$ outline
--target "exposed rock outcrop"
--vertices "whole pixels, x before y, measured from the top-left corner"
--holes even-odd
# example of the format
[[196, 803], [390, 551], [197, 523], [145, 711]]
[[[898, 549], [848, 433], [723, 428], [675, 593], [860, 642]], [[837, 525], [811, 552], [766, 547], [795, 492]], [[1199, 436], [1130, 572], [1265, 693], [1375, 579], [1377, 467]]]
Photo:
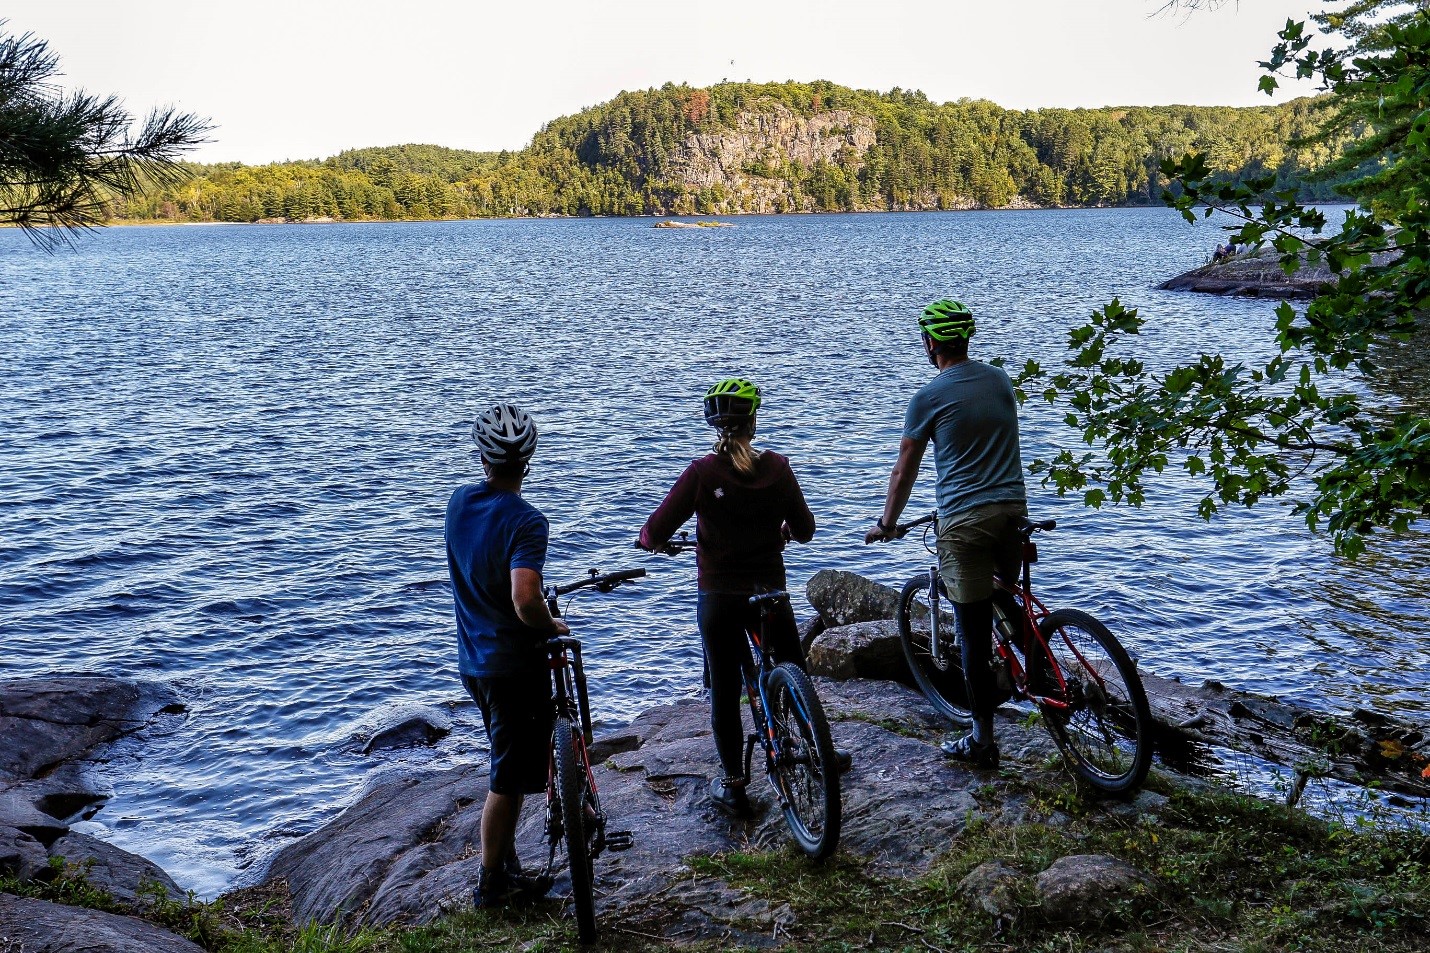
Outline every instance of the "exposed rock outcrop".
[[[69, 832], [70, 823], [91, 813], [108, 795], [88, 782], [78, 762], [101, 745], [148, 726], [160, 713], [184, 710], [171, 691], [159, 686], [118, 679], [83, 677], [56, 677], [0, 681], [0, 871], [23, 881], [49, 872], [49, 858], [60, 857], [77, 870], [85, 872], [86, 879], [122, 901], [134, 901], [141, 882], [155, 881], [174, 897], [184, 893], [160, 868], [143, 858], [83, 834]], [[79, 922], [75, 936], [86, 935], [88, 921]], [[36, 939], [34, 949], [71, 949], [67, 946], [41, 946]], [[109, 949], [97, 946], [75, 949]]]
[[141, 888], [152, 885], [162, 888], [166, 896], [173, 899], [183, 898], [185, 893], [164, 870], [147, 859], [85, 834], [71, 831], [55, 842], [49, 850], [49, 856], [63, 858], [67, 874], [82, 875], [87, 883], [105, 891], [118, 901], [132, 904], [140, 901]]
[[[721, 851], [782, 846], [789, 838], [783, 817], [762, 780], [750, 788], [757, 816], [750, 822], [733, 821], [712, 808], [707, 783], [717, 770], [705, 703], [691, 698], [647, 711], [621, 733], [616, 752], [595, 769], [596, 782], [613, 827], [637, 832], [633, 850], [602, 856], [596, 865], [598, 905], [641, 923], [648, 915], [653, 927], [670, 936], [724, 935], [731, 927], [714, 913], [722, 907], [708, 881], [692, 881], [684, 860]], [[480, 811], [486, 790], [486, 766], [472, 765], [378, 785], [326, 826], [279, 852], [268, 872], [270, 882], [282, 877], [291, 889], [295, 914], [303, 920], [341, 918], [350, 923], [421, 922], [468, 903], [478, 868]], [[817, 683], [838, 744], [854, 752], [854, 767], [843, 778], [844, 830], [840, 847], [892, 874], [924, 871], [971, 819], [1003, 824], [1026, 816], [1025, 797], [998, 777], [948, 761], [935, 747], [946, 727], [918, 693], [893, 683], [862, 680]], [[518, 835], [519, 852], [528, 866], [545, 864], [541, 809], [535, 802], [525, 811]], [[1000, 731], [1022, 734], [1028, 730], [1008, 723]], [[759, 912], [773, 921], [786, 914], [772, 910]]]
[[[1267, 247], [1193, 269], [1157, 285], [1160, 290], [1190, 291], [1227, 296], [1256, 297], [1278, 299], [1311, 299], [1329, 287], [1337, 278], [1325, 261], [1312, 264], [1303, 260], [1300, 268], [1288, 275], [1281, 264], [1281, 254], [1273, 248]], [[1394, 257], [1389, 253], [1381, 253], [1372, 257], [1376, 265], [1384, 265]]]
[[139, 919], [0, 893], [0, 950], [17, 953], [202, 953], [201, 947], [165, 929]]
[[671, 157], [668, 177], [693, 190], [720, 188], [733, 199], [730, 207], [761, 213], [814, 210], [811, 198], [790, 189], [781, 172], [786, 163], [810, 168], [817, 162], [842, 164], [854, 171], [863, 166], [866, 152], [878, 141], [872, 118], [837, 109], [804, 118], [782, 104], [767, 103], [758, 111], [744, 111], [736, 116], [731, 128], [709, 133], [691, 133]]

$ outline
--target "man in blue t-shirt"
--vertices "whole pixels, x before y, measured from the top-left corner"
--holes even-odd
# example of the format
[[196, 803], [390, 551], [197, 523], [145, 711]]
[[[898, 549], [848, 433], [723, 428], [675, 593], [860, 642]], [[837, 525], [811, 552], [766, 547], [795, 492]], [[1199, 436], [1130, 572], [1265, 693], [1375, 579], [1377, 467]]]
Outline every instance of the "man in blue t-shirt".
[[538, 438], [531, 418], [512, 404], [498, 404], [479, 416], [472, 429], [487, 479], [457, 488], [447, 506], [445, 529], [448, 564], [454, 592], [460, 677], [481, 711], [490, 746], [489, 788], [481, 821], [481, 867], [473, 903], [482, 909], [544, 894], [550, 887], [549, 880], [522, 876], [514, 851], [515, 832], [524, 796], [545, 790], [553, 716], [545, 640], [569, 632], [567, 625], [551, 616], [543, 596], [542, 573], [548, 541], [548, 520], [519, 495]]
[[974, 718], [971, 733], [943, 747], [954, 758], [993, 768], [1000, 758], [991, 722], [1000, 698], [991, 665], [993, 578], [1016, 578], [1020, 563], [1020, 541], [1015, 524], [1028, 514], [1019, 445], [1017, 404], [1012, 384], [1004, 370], [968, 358], [968, 343], [976, 327], [972, 312], [959, 301], [943, 300], [927, 306], [919, 320], [925, 352], [939, 373], [915, 394], [908, 406], [898, 459], [890, 478], [883, 515], [866, 535], [866, 543], [891, 539], [900, 514], [909, 499], [928, 441], [934, 441], [938, 519], [938, 553], [940, 576], [954, 606], [961, 638], [963, 668]]

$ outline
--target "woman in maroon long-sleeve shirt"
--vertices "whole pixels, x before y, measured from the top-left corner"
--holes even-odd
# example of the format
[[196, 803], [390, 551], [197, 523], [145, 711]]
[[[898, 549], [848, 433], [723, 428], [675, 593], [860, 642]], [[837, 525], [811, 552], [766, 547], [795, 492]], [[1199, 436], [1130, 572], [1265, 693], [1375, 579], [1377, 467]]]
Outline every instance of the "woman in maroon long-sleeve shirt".
[[[653, 550], [663, 546], [692, 514], [697, 517], [698, 621], [709, 671], [712, 727], [724, 775], [712, 781], [711, 795], [720, 807], [742, 816], [750, 814], [743, 773], [743, 730], [739, 705], [742, 687], [741, 662], [746, 651], [745, 630], [755, 624], [757, 610], [748, 604], [750, 595], [786, 588], [786, 579], [782, 553], [787, 539], [808, 542], [815, 532], [815, 521], [786, 457], [771, 451], [752, 448], [756, 414], [761, 402], [759, 389], [747, 380], [734, 377], [715, 384], [704, 397], [705, 419], [720, 433], [713, 452], [691, 463], [641, 530], [640, 545]], [[805, 669], [792, 611], [786, 603], [771, 619], [763, 634], [765, 648], [778, 662], [791, 661]]]

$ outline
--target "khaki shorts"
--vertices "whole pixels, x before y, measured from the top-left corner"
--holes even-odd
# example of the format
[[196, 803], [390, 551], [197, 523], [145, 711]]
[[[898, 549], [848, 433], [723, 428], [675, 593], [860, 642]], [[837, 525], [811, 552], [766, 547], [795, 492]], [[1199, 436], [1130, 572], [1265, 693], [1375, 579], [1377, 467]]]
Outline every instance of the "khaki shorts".
[[1027, 515], [1026, 502], [1009, 502], [983, 505], [957, 513], [951, 518], [939, 520], [937, 550], [940, 574], [951, 600], [958, 603], [971, 603], [990, 598], [993, 594], [995, 574], [1015, 580], [1020, 570], [1021, 540], [1015, 529], [1016, 520]]

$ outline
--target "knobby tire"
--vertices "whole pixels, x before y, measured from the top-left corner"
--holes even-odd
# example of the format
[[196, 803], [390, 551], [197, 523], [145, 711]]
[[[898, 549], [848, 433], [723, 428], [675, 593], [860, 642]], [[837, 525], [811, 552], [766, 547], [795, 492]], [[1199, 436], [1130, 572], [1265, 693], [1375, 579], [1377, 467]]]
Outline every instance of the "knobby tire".
[[896, 615], [897, 626], [906, 661], [916, 684], [939, 714], [958, 724], [969, 725], [973, 718], [959, 648], [954, 639], [956, 629], [951, 604], [946, 597], [940, 597], [940, 636], [945, 667], [940, 669], [932, 656], [929, 603], [929, 577], [927, 572], [922, 572], [909, 580], [902, 589]]
[[554, 728], [557, 783], [579, 939], [581, 943], [593, 943], [597, 936], [593, 888], [593, 868], [586, 811], [588, 778], [583, 761], [578, 754], [577, 728], [568, 718], [558, 717]]
[[[1074, 709], [1067, 713], [1045, 705], [1042, 711], [1043, 722], [1076, 774], [1095, 789], [1112, 796], [1133, 793], [1144, 782], [1151, 764], [1153, 724], [1150, 709], [1136, 666], [1124, 648], [1104, 625], [1083, 611], [1063, 609], [1055, 611], [1040, 622], [1041, 632], [1069, 687], [1068, 696]], [[1032, 684], [1035, 694], [1055, 695], [1060, 690], [1053, 686]]]
[[782, 798], [785, 818], [797, 844], [810, 857], [817, 860], [827, 857], [836, 850], [842, 826], [842, 803], [840, 791], [840, 774], [828, 722], [820, 701], [808, 676], [792, 663], [781, 663], [771, 672], [766, 688], [770, 707], [768, 717], [779, 741], [783, 757], [782, 762], [771, 765], [771, 778]]

